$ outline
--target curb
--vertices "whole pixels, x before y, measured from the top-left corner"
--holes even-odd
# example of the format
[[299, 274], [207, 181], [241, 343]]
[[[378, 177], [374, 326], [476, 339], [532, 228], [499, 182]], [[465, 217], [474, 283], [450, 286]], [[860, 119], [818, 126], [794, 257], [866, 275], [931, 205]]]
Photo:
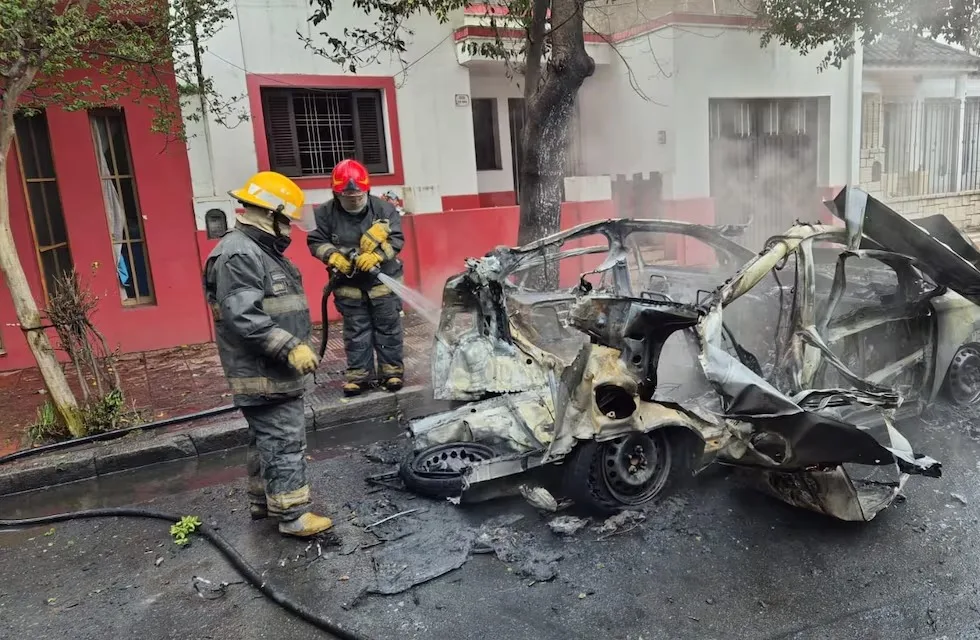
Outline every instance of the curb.
[[[248, 443], [248, 429], [243, 417], [234, 417], [219, 423], [158, 435], [127, 436], [115, 441], [84, 446], [78, 450], [40, 455], [35, 458], [10, 463], [0, 468], [0, 496], [8, 495], [96, 477], [164, 462], [195, 457], [243, 446]], [[396, 417], [409, 420], [444, 411], [456, 404], [433, 400], [430, 387], [412, 386], [393, 394], [379, 391], [360, 397], [326, 405], [306, 407], [306, 425], [308, 432], [342, 429], [349, 425], [368, 420], [380, 420]]]

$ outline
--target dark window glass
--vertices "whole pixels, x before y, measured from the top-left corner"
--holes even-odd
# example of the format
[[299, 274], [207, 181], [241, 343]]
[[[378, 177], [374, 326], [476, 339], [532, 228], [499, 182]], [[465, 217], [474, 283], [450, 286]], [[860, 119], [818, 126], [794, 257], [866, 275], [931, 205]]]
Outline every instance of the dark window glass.
[[73, 265], [64, 215], [53, 159], [48, 125], [45, 112], [27, 116], [18, 114], [15, 118], [16, 139], [39, 264], [42, 274], [46, 296], [54, 292], [54, 284], [60, 277], [73, 269]]
[[472, 111], [475, 151], [476, 155], [476, 167], [478, 171], [497, 170], [502, 169], [499, 145], [499, 134], [497, 112], [497, 99], [480, 99], [472, 100]]

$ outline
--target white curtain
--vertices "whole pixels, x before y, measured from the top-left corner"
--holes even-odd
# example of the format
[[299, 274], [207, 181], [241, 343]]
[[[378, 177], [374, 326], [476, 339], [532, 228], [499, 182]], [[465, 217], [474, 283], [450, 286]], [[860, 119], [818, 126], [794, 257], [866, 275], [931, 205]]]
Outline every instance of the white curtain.
[[[117, 271], [119, 271], [119, 264], [122, 259], [122, 243], [124, 239], [125, 219], [125, 209], [116, 183], [113, 179], [106, 158], [109, 146], [108, 131], [98, 126], [98, 121], [93, 121], [94, 136], [98, 161], [108, 225], [113, 243]], [[120, 274], [121, 284], [126, 284]]]

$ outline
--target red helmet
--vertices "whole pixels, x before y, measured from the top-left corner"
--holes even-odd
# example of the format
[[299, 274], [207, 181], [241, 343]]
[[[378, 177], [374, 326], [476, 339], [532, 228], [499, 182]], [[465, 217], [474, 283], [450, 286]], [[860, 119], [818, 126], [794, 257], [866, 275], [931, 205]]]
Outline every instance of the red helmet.
[[334, 193], [368, 192], [370, 187], [370, 179], [368, 171], [364, 165], [353, 159], [345, 159], [335, 166], [332, 173], [332, 189]]

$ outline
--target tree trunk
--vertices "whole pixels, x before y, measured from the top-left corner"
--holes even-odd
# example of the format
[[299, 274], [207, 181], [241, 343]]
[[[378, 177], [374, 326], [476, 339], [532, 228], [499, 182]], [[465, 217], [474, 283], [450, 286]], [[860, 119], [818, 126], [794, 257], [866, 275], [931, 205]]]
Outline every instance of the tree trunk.
[[[525, 90], [526, 115], [521, 150], [522, 162], [520, 180], [520, 222], [518, 242], [524, 244], [559, 231], [569, 125], [573, 115], [576, 96], [585, 79], [594, 73], [595, 63], [586, 52], [583, 29], [584, 0], [551, 0], [551, 55], [547, 61], [537, 54], [542, 50], [535, 41], [544, 29], [536, 29], [540, 16], [533, 14]], [[547, 8], [547, 3], [535, 2], [532, 9], [537, 15], [542, 4]]]
[[83, 436], [85, 431], [77, 403], [45, 331], [38, 329], [41, 325], [41, 317], [15, 246], [11, 228], [6, 168], [14, 132], [11, 113], [0, 125], [0, 197], [0, 268], [14, 304], [19, 323], [25, 331], [28, 344], [36, 361], [50, 398], [61, 421], [73, 436]]

